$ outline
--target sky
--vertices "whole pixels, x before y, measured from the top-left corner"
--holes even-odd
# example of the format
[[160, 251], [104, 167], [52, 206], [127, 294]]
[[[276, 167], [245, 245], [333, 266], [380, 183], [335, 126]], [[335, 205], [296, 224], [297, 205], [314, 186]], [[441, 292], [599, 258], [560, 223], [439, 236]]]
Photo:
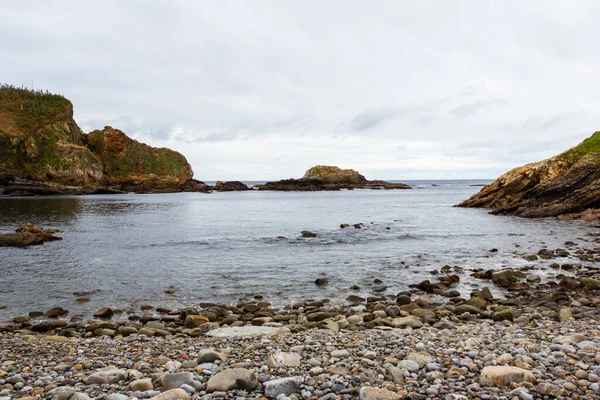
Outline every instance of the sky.
[[73, 102], [77, 124], [86, 132], [110, 125], [151, 146], [173, 148], [186, 156], [199, 180], [270, 180], [299, 177], [312, 165], [334, 165], [357, 170], [370, 179], [491, 179], [516, 166], [550, 157], [575, 145], [600, 128], [600, 1], [542, 1], [314, 0], [86, 1], [17, 1], [0, 3], [0, 82], [43, 89], [64, 95]]

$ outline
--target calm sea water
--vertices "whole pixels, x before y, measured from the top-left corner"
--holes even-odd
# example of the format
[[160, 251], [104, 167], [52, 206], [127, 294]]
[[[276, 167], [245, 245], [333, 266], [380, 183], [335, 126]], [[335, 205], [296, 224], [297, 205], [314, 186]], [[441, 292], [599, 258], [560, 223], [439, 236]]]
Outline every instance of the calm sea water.
[[[551, 248], [564, 247], [564, 241], [582, 237], [589, 228], [579, 222], [561, 222], [553, 219], [531, 220], [490, 215], [484, 210], [451, 207], [478, 191], [480, 181], [409, 182], [415, 190], [364, 190], [304, 193], [256, 191], [212, 194], [186, 193], [151, 195], [112, 195], [67, 197], [0, 198], [0, 231], [13, 231], [20, 223], [27, 222], [64, 230], [62, 241], [26, 248], [0, 248], [0, 305], [8, 306], [0, 312], [2, 318], [58, 305], [75, 312], [89, 313], [106, 304], [123, 309], [142, 302], [158, 306], [182, 306], [204, 301], [231, 303], [261, 295], [279, 306], [298, 299], [327, 298], [341, 302], [349, 293], [369, 295], [375, 278], [381, 279], [388, 287], [387, 294], [405, 290], [409, 284], [432, 278], [430, 271], [445, 265], [488, 268], [525, 264], [520, 254], [535, 252], [545, 245]], [[73, 292], [96, 291], [88, 304], [77, 304]], [[467, 294], [476, 283], [465, 275], [459, 289]], [[329, 278], [329, 286], [322, 288], [316, 287], [313, 280], [324, 276]], [[364, 223], [363, 229], [339, 229], [342, 223]], [[300, 238], [303, 229], [318, 233], [318, 238]], [[360, 285], [361, 291], [350, 291], [351, 285]], [[174, 289], [174, 295], [164, 294], [167, 289]]]

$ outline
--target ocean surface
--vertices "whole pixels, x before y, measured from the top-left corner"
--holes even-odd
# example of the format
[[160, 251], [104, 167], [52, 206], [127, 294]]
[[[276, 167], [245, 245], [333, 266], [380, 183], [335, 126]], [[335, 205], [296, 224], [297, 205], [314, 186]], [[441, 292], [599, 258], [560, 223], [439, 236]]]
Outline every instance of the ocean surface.
[[[63, 240], [26, 248], [0, 248], [0, 307], [0, 319], [37, 310], [44, 311], [52, 306], [61, 306], [75, 313], [90, 313], [105, 305], [134, 310], [141, 304], [169, 307], [185, 306], [200, 302], [234, 303], [260, 295], [279, 307], [299, 299], [328, 299], [342, 303], [348, 294], [371, 295], [375, 278], [384, 281], [388, 294], [406, 290], [409, 284], [432, 278], [431, 271], [446, 265], [484, 269], [526, 265], [522, 254], [535, 253], [544, 246], [551, 248], [564, 247], [564, 241], [583, 237], [590, 227], [579, 222], [563, 222], [552, 219], [531, 220], [511, 217], [492, 216], [485, 210], [452, 207], [481, 189], [477, 185], [490, 181], [404, 181], [414, 186], [414, 190], [359, 190], [332, 192], [278, 192], [256, 191], [205, 194], [197, 193], [0, 198], [0, 231], [8, 232], [25, 222], [63, 230]], [[481, 284], [464, 273], [458, 289], [466, 294]], [[78, 292], [88, 292], [89, 303], [80, 304], [75, 301]], [[313, 282], [320, 277], [329, 277], [328, 286], [318, 288]], [[317, 233], [317, 238], [301, 238], [304, 229]], [[340, 228], [341, 223], [364, 224], [362, 228]], [[353, 285], [359, 285], [361, 290], [350, 290]]]

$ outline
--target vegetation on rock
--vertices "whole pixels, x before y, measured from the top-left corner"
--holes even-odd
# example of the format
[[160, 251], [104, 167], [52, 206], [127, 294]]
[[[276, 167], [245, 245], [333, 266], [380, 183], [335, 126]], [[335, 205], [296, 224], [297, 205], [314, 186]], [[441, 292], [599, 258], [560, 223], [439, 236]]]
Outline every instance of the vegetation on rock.
[[491, 208], [495, 214], [514, 215], [525, 217], [545, 217], [562, 216], [586, 212], [592, 209], [600, 208], [600, 142], [600, 132], [596, 132], [577, 146], [549, 159], [516, 168], [504, 174], [491, 184], [484, 187], [480, 192], [458, 205], [462, 207], [476, 207]]
[[[17, 193], [48, 193], [53, 191], [46, 185], [77, 187], [84, 188], [84, 192], [97, 192], [119, 190], [153, 191], [206, 190], [205, 185], [192, 180], [193, 172], [185, 157], [179, 153], [165, 148], [157, 149], [135, 141], [119, 130], [108, 127], [100, 131], [95, 131], [88, 135], [82, 132], [73, 119], [73, 104], [64, 97], [44, 91], [37, 91], [0, 84], [0, 184], [6, 186], [19, 179]], [[42, 186], [33, 187], [30, 180]], [[31, 185], [28, 190], [25, 185]]]
[[410, 186], [399, 183], [392, 183], [379, 180], [369, 181], [362, 175], [356, 171], [351, 169], [344, 169], [334, 166], [329, 166], [317, 165], [307, 170], [301, 179], [286, 179], [275, 182], [270, 182], [260, 185], [256, 185], [257, 190], [294, 191], [318, 191], [367, 188], [372, 189], [410, 189]]
[[192, 179], [193, 171], [184, 156], [177, 152], [166, 148], [154, 148], [130, 138], [119, 130], [108, 126], [101, 130], [92, 131], [88, 136], [88, 148], [103, 162], [105, 178], [109, 184], [124, 185], [138, 185], [145, 182], [155, 185], [180, 185]]
[[302, 179], [315, 180], [321, 180], [328, 183], [363, 183], [367, 181], [365, 177], [356, 171], [351, 169], [342, 169], [336, 166], [329, 166], [317, 165], [307, 170]]

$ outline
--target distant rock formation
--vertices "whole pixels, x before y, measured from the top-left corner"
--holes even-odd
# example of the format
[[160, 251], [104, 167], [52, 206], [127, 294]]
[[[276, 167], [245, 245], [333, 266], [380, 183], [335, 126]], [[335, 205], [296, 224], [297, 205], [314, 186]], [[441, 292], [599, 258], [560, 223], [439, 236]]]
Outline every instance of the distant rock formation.
[[599, 213], [595, 210], [600, 207], [600, 132], [595, 132], [592, 136], [575, 147], [549, 159], [525, 165], [514, 169], [504, 174], [491, 184], [484, 187], [480, 192], [458, 205], [460, 207], [480, 207], [493, 209], [492, 214], [511, 215], [533, 218], [546, 217], [577, 218], [581, 216], [590, 219]]
[[191, 167], [183, 155], [167, 148], [154, 148], [130, 138], [120, 130], [108, 126], [101, 130], [97, 130], [88, 134], [88, 147], [102, 163], [105, 184], [110, 187], [125, 191], [150, 192], [162, 192], [183, 191], [184, 185], [192, 180], [193, 172]]
[[108, 127], [87, 135], [79, 128], [73, 118], [73, 104], [63, 96], [4, 85], [0, 87], [0, 194], [26, 195], [47, 194], [113, 193], [122, 191], [149, 192], [208, 191], [208, 186], [192, 179], [193, 172], [185, 157], [179, 153], [165, 148], [157, 149], [133, 140], [119, 130]]
[[220, 181], [217, 181], [213, 188], [213, 190], [219, 191], [221, 192], [234, 191], [242, 191], [251, 190], [248, 186], [243, 183], [239, 181], [228, 181], [224, 182]]
[[410, 189], [410, 186], [400, 183], [392, 183], [379, 180], [371, 181], [367, 180], [363, 175], [351, 169], [344, 169], [334, 166], [324, 166], [318, 165], [307, 170], [303, 177], [299, 179], [287, 179], [274, 182], [270, 182], [254, 186], [259, 190], [290, 191], [325, 191], [347, 189]]

